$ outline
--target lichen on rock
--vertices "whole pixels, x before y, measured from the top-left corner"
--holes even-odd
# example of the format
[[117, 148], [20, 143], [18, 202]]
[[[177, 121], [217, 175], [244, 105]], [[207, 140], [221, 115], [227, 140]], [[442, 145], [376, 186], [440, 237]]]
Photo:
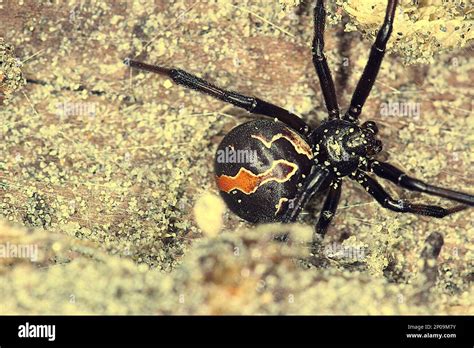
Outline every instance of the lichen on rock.
[[[474, 38], [472, 15], [472, 10], [464, 1], [441, 1], [437, 0], [423, 1], [400, 0], [394, 24], [393, 36], [388, 45], [389, 49], [401, 54], [405, 63], [411, 64], [422, 63], [432, 63], [440, 53], [468, 46]], [[354, 21], [346, 25], [346, 31], [359, 31], [373, 40], [383, 20], [386, 5], [386, 1], [372, 0], [337, 0], [336, 3], [348, 13]]]
[[20, 60], [14, 56], [14, 49], [12, 45], [5, 42], [1, 36], [0, 38], [0, 105], [4, 102], [8, 100], [14, 92], [20, 89], [26, 82], [22, 74], [21, 68], [22, 64]]

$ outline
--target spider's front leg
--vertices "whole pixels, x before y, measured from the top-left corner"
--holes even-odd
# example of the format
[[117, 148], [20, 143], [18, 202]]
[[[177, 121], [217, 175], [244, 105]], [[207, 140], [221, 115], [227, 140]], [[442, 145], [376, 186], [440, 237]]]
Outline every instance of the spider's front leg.
[[313, 63], [319, 79], [327, 110], [329, 115], [329, 119], [339, 118], [339, 108], [334, 84], [331, 72], [328, 66], [327, 60], [324, 54], [324, 36], [326, 12], [324, 5], [324, 0], [318, 0], [314, 10], [314, 37], [312, 45]]
[[393, 24], [398, 0], [389, 0], [387, 5], [385, 18], [383, 24], [379, 30], [376, 40], [371, 49], [369, 58], [362, 75], [358, 83], [352, 98], [350, 107], [344, 116], [344, 119], [352, 122], [357, 122], [358, 118], [374, 84], [384, 57], [387, 44], [393, 29]]
[[388, 163], [373, 161], [371, 161], [370, 166], [374, 173], [380, 177], [391, 181], [399, 186], [409, 190], [416, 191], [445, 198], [462, 203], [467, 205], [474, 206], [474, 196], [461, 192], [451, 190], [431, 185], [420, 180], [409, 176], [399, 169]]
[[128, 66], [138, 69], [155, 73], [166, 76], [173, 80], [176, 84], [184, 86], [206, 94], [223, 101], [244, 109], [251, 113], [264, 115], [279, 120], [300, 134], [305, 137], [309, 134], [310, 130], [309, 126], [298, 116], [278, 106], [255, 97], [246, 96], [232, 91], [228, 91], [218, 87], [194, 75], [179, 69], [171, 69], [155, 65], [148, 64], [127, 58], [123, 62]]
[[435, 205], [415, 204], [405, 200], [394, 200], [378, 182], [363, 172], [359, 170], [349, 176], [356, 181], [385, 208], [389, 209], [396, 212], [405, 213], [410, 213], [440, 218], [447, 216], [465, 209], [468, 207], [464, 205], [459, 205], [448, 209]]

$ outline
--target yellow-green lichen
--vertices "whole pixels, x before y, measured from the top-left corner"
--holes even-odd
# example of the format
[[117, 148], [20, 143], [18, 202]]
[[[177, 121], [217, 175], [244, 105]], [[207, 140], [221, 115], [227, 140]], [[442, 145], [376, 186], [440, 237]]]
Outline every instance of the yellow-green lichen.
[[9, 98], [15, 91], [20, 89], [25, 83], [25, 81], [23, 77], [21, 68], [22, 64], [20, 60], [13, 55], [14, 49], [12, 45], [5, 43], [4, 39], [0, 36], [0, 105], [4, 102], [8, 100]]
[[[412, 64], [417, 63], [432, 63], [440, 52], [450, 51], [462, 47], [468, 47], [474, 38], [472, 10], [464, 1], [441, 1], [437, 0], [423, 1], [401, 0], [399, 6], [394, 25], [393, 37], [388, 46], [395, 51], [401, 53], [404, 62]], [[355, 21], [346, 25], [346, 31], [362, 31], [367, 37], [374, 38], [383, 20], [386, 5], [386, 1], [370, 0], [339, 0], [335, 2], [342, 7]]]

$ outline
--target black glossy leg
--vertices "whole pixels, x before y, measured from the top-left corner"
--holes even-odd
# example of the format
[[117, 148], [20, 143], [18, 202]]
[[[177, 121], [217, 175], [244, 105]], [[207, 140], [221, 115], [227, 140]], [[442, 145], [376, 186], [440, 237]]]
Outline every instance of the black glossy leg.
[[290, 200], [288, 208], [283, 217], [281, 222], [294, 222], [298, 216], [301, 211], [318, 190], [326, 184], [329, 177], [329, 171], [319, 166], [314, 166], [311, 172], [304, 183], [302, 187], [300, 188], [299, 193], [294, 199]]
[[352, 98], [350, 107], [346, 113], [343, 119], [353, 122], [357, 122], [358, 118], [374, 84], [381, 65], [385, 54], [386, 46], [391, 34], [398, 0], [388, 0], [388, 3], [384, 22], [379, 31], [376, 40], [371, 49], [370, 56], [365, 68], [356, 88]]
[[152, 65], [128, 59], [123, 62], [130, 67], [151, 72], [160, 74], [171, 78], [176, 84], [184, 86], [209, 95], [223, 101], [244, 109], [251, 113], [264, 115], [279, 120], [302, 135], [306, 137], [310, 130], [309, 126], [298, 116], [280, 107], [255, 97], [250, 97], [231, 91], [227, 91], [216, 86], [198, 77], [179, 69], [170, 69], [154, 65]]
[[404, 188], [411, 190], [442, 197], [465, 204], [472, 206], [474, 206], [474, 196], [464, 193], [438, 187], [425, 183], [422, 181], [409, 176], [399, 169], [390, 164], [382, 162], [375, 161], [371, 163], [371, 167], [374, 173], [382, 178], [387, 179]]
[[317, 0], [316, 6], [314, 12], [314, 37], [312, 46], [313, 60], [314, 65], [319, 78], [321, 88], [330, 119], [339, 118], [339, 109], [333, 79], [324, 54], [324, 35], [326, 12], [324, 6], [324, 0]]
[[440, 218], [444, 217], [467, 208], [467, 206], [459, 205], [448, 209], [438, 206], [433, 205], [415, 204], [405, 200], [395, 200], [382, 188], [378, 182], [366, 174], [358, 170], [354, 175], [351, 175], [351, 179], [355, 180], [361, 184], [367, 191], [371, 195], [384, 207], [396, 212], [417, 214]]
[[341, 194], [342, 181], [340, 179], [335, 183], [336, 187], [331, 185], [325, 201], [318, 221], [316, 227], [316, 232], [322, 236], [325, 235], [330, 224], [334, 217], [340, 200]]

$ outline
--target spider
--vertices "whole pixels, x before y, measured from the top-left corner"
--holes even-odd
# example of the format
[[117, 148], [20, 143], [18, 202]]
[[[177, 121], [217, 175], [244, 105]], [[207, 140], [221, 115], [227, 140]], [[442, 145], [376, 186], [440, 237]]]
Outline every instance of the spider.
[[[312, 58], [319, 80], [328, 116], [317, 128], [312, 129], [304, 120], [287, 110], [261, 99], [225, 90], [183, 70], [147, 64], [127, 58], [124, 62], [130, 67], [160, 74], [172, 79], [175, 83], [190, 88], [267, 118], [253, 120], [237, 126], [226, 135], [218, 147], [215, 160], [215, 172], [217, 185], [223, 198], [230, 210], [245, 220], [255, 223], [270, 222], [294, 222], [302, 210], [317, 193], [326, 194], [325, 202], [315, 227], [316, 233], [323, 237], [335, 214], [341, 196], [342, 180], [346, 177], [357, 182], [383, 207], [399, 213], [410, 213], [441, 218], [462, 210], [474, 205], [473, 195], [431, 185], [410, 176], [389, 163], [376, 160], [375, 156], [382, 150], [382, 142], [377, 138], [378, 128], [375, 122], [368, 121], [359, 125], [359, 116], [374, 84], [385, 54], [386, 46], [391, 34], [398, 0], [388, 0], [384, 21], [372, 46], [368, 61], [352, 97], [350, 106], [344, 115], [340, 113], [333, 80], [324, 52], [324, 36], [326, 12], [323, 0], [317, 0], [314, 11], [314, 38], [312, 44]], [[390, 181], [403, 188], [449, 199], [461, 203], [451, 208], [445, 208], [435, 205], [419, 204], [393, 198], [368, 172]]]

